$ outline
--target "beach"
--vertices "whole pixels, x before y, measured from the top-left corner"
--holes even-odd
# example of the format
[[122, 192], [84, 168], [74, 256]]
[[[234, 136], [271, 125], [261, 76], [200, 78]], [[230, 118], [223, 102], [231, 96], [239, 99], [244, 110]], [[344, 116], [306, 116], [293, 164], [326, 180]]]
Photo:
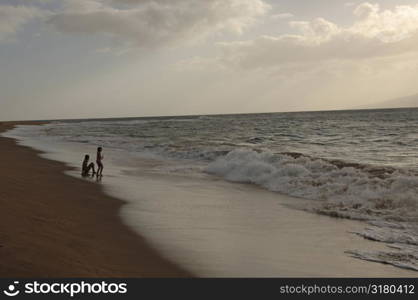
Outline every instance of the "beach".
[[[247, 180], [227, 180], [206, 170], [221, 170], [232, 165], [223, 157], [213, 163], [188, 159], [173, 159], [135, 149], [128, 151], [119, 145], [137, 146], [150, 141], [151, 135], [134, 140], [126, 136], [133, 133], [145, 135], [145, 131], [134, 126], [141, 124], [155, 128], [153, 120], [113, 120], [111, 121], [54, 122], [38, 126], [19, 126], [5, 135], [11, 138], [1, 138], [2, 172], [4, 187], [0, 196], [3, 205], [0, 250], [6, 257], [2, 262], [2, 276], [95, 277], [381, 277], [417, 277], [417, 272], [407, 268], [414, 265], [384, 257], [378, 263], [352, 257], [352, 251], [372, 255], [399, 254], [384, 243], [368, 240], [359, 235], [367, 228], [377, 228], [365, 222], [316, 214], [312, 208], [320, 206], [322, 201], [295, 197], [266, 189]], [[81, 178], [79, 165], [85, 153], [93, 154], [97, 146], [105, 143], [105, 171], [101, 182], [94, 177]], [[256, 160], [247, 165], [242, 159], [242, 154], [251, 159], [253, 154], [241, 151], [233, 167], [236, 176], [261, 176], [266, 165]], [[161, 135], [183, 123], [190, 124], [190, 119], [161, 122]], [[301, 185], [290, 190], [297, 192], [304, 189]], [[11, 128], [13, 123], [3, 124], [3, 129]], [[398, 268], [390, 264], [398, 263], [406, 263]], [[193, 152], [180, 152], [177, 147], [176, 155]], [[303, 176], [299, 175], [292, 177], [301, 181]]]
[[[121, 200], [105, 195], [99, 185], [75, 179], [63, 173], [69, 168], [63, 163], [43, 159], [38, 156], [39, 152], [29, 148], [17, 145], [14, 139], [0, 137], [0, 180], [1, 184], [0, 197], [1, 208], [0, 217], [0, 277], [190, 277], [191, 274], [163, 258], [147, 244], [145, 240], [122, 223], [118, 216], [118, 211], [123, 204]], [[17, 123], [0, 123], [0, 132], [10, 129]]]

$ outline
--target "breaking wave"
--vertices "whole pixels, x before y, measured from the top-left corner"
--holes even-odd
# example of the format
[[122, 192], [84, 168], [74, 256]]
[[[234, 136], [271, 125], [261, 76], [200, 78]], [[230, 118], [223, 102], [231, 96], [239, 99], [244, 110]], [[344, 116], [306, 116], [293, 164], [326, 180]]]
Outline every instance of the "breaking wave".
[[377, 167], [326, 159], [315, 158], [296, 153], [280, 153], [260, 152], [244, 150], [235, 150], [211, 163], [205, 171], [220, 176], [230, 181], [256, 184], [269, 190], [297, 197], [315, 200], [324, 200], [314, 208], [317, 212], [334, 216], [365, 220], [382, 219], [396, 221], [418, 221], [418, 201], [417, 197], [418, 189], [418, 176], [412, 171], [383, 167]]

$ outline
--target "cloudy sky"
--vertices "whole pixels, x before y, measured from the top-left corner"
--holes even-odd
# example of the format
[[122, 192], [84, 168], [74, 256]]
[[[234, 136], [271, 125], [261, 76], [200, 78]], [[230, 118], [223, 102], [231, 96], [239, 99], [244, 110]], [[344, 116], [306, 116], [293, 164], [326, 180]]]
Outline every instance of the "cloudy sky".
[[373, 2], [334, 0], [0, 0], [0, 120], [172, 115], [265, 112], [353, 108], [418, 93], [417, 77], [418, 65], [418, 0], [382, 0]]

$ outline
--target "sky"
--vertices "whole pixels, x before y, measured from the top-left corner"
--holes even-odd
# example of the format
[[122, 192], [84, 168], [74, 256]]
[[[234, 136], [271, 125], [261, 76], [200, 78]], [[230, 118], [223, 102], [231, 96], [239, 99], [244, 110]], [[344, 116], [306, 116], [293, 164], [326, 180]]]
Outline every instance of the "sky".
[[361, 1], [341, 0], [0, 0], [0, 120], [19, 120], [209, 114], [247, 113], [314, 110], [347, 109], [372, 105], [392, 99], [418, 94], [417, 76], [418, 66], [418, 0], [386, 0], [367, 2]]

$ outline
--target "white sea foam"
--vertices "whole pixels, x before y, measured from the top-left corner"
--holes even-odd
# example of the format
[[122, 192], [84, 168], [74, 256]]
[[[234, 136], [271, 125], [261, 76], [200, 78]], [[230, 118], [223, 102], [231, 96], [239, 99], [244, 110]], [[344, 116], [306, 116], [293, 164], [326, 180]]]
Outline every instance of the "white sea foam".
[[411, 172], [404, 170], [381, 170], [379, 174], [374, 173], [372, 167], [353, 167], [349, 164], [346, 166], [322, 159], [301, 156], [297, 157], [286, 154], [275, 154], [267, 152], [259, 152], [244, 150], [235, 150], [209, 164], [205, 171], [223, 177], [229, 181], [251, 183], [259, 185], [272, 191], [278, 192], [293, 196], [316, 200], [325, 200], [316, 206], [316, 210], [321, 213], [350, 218], [371, 220], [380, 219], [403, 221], [418, 219], [417, 205], [418, 177]]
[[412, 245], [407, 245], [400, 243], [389, 244], [388, 247], [393, 250], [383, 251], [371, 251], [355, 250], [345, 251], [350, 255], [355, 258], [392, 265], [398, 267], [411, 270], [418, 271], [418, 246]]

